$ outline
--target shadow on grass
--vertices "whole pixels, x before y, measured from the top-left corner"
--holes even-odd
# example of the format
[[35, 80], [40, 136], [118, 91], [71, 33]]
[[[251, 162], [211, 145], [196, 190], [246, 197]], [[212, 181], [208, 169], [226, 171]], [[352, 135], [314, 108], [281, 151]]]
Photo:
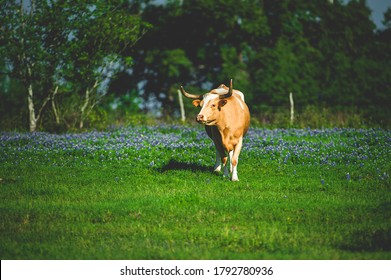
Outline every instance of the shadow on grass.
[[360, 230], [355, 232], [342, 243], [340, 247], [345, 250], [361, 252], [359, 251], [391, 251], [391, 229], [376, 229], [378, 230], [370, 231]]
[[202, 165], [194, 163], [182, 162], [175, 160], [171, 159], [170, 161], [161, 168], [158, 170], [161, 172], [176, 170], [188, 170], [195, 171], [212, 173], [212, 169], [213, 168]]

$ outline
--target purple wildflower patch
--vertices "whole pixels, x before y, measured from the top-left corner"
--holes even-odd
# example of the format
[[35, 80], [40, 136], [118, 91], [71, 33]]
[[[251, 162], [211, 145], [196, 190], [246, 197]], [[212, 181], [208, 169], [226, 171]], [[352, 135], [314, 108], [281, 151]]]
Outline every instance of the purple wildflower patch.
[[[41, 132], [33, 133], [0, 132], [0, 165], [36, 164], [38, 162], [55, 166], [61, 166], [69, 164], [81, 164], [123, 162], [153, 167], [158, 166], [162, 160], [177, 159], [186, 162], [192, 162], [208, 166], [212, 164], [214, 157], [214, 151], [213, 144], [201, 126], [188, 127], [184, 126], [160, 125], [162, 126], [143, 126], [129, 127], [100, 132], [96, 131], [80, 133], [54, 134]], [[391, 131], [380, 129], [342, 129], [338, 128], [321, 130], [315, 129], [273, 129], [251, 128], [245, 138], [241, 156], [242, 160], [250, 159], [255, 162], [266, 161], [272, 161], [284, 165], [353, 166], [364, 168], [371, 166], [378, 170], [378, 178], [389, 181], [389, 162], [391, 162]], [[346, 180], [351, 180], [351, 176], [346, 169]]]

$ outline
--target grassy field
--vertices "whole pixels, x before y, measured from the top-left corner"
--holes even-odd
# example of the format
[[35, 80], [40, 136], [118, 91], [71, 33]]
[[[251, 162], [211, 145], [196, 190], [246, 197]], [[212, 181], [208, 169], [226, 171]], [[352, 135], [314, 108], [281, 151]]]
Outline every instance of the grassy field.
[[89, 132], [77, 134], [19, 133], [0, 133], [0, 259], [391, 259], [391, 131], [378, 129], [328, 129], [324, 130], [266, 129], [252, 128], [246, 138], [238, 166], [239, 182], [232, 182], [212, 172], [215, 151], [202, 126], [139, 126], [116, 129], [104, 132]]

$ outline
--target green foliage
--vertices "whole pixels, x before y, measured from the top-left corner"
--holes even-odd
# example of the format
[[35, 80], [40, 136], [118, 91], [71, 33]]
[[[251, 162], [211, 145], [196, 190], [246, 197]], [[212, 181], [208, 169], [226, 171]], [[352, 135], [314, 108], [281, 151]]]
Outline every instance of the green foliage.
[[34, 109], [42, 114], [40, 126], [43, 130], [54, 122], [61, 122], [60, 126], [75, 128], [94, 123], [88, 122], [88, 114], [98, 106], [110, 115], [113, 104], [119, 105], [117, 115], [121, 115], [127, 104], [129, 111], [137, 113], [141, 106], [146, 114], [152, 99], [162, 106], [157, 109], [166, 119], [178, 117], [179, 106], [176, 101], [178, 83], [199, 92], [205, 92], [233, 78], [235, 87], [244, 93], [252, 113], [258, 115], [284, 110], [288, 94], [293, 91], [298, 111], [313, 106], [343, 113], [355, 111], [367, 122], [390, 126], [390, 85], [391, 75], [390, 8], [384, 15], [385, 30], [377, 30], [371, 19], [371, 11], [364, 1], [317, 1], [287, 0], [215, 1], [207, 0], [163, 1], [91, 1], [68, 0], [50, 2], [34, 1], [34, 10], [15, 1], [1, 1], [0, 24], [3, 28], [0, 37], [1, 80], [12, 79], [1, 86], [2, 111], [14, 124], [1, 127], [21, 127], [19, 122], [27, 119], [27, 102], [15, 101], [25, 98], [29, 87], [34, 90]]
[[358, 128], [372, 125], [369, 123], [365, 123], [363, 117], [359, 115], [356, 111], [336, 112], [332, 110], [325, 108], [319, 108], [315, 106], [307, 106], [302, 112], [298, 114], [295, 121], [295, 125], [299, 127], [306, 127], [317, 128], [326, 127], [330, 128], [337, 127], [347, 127]]
[[177, 79], [181, 77], [181, 73], [186, 69], [191, 67], [191, 63], [186, 56], [183, 50], [181, 49], [173, 49], [175, 50], [170, 50], [163, 53], [163, 57], [161, 60], [162, 66], [166, 69], [162, 69], [163, 71], [161, 72], [166, 72], [168, 77], [168, 78], [172, 78]]
[[[129, 51], [150, 25], [141, 21], [139, 16], [134, 14], [127, 1], [118, 0], [114, 1], [96, 1], [91, 4], [84, 1], [69, 1], [41, 2], [30, 1], [25, 3], [11, 2], [2, 4], [0, 25], [4, 27], [0, 43], [1, 65], [5, 65], [9, 75], [24, 86], [25, 95], [29, 87], [29, 105], [30, 119], [34, 117], [34, 109], [40, 112], [36, 118], [41, 119], [41, 113], [51, 103], [57, 122], [62, 121], [66, 123], [65, 117], [57, 115], [62, 111], [73, 110], [73, 115], [77, 114], [81, 123], [107, 93], [104, 86], [112, 76], [121, 70], [129, 69], [132, 59], [129, 54], [123, 55], [125, 51]], [[73, 102], [56, 102], [59, 94], [63, 95], [62, 100], [69, 98], [74, 100], [73, 95], [81, 96], [80, 102], [71, 108], [63, 108], [64, 105]]]
[[316, 83], [315, 80], [319, 74], [317, 68], [316, 62], [320, 55], [316, 50], [309, 46], [308, 42], [304, 39], [294, 43], [290, 42], [286, 39], [279, 39], [274, 49], [266, 49], [258, 54], [258, 61], [251, 66], [254, 71], [254, 75], [260, 77], [255, 81], [255, 86], [259, 89], [261, 93], [255, 97], [253, 106], [256, 110], [260, 110], [270, 105], [279, 106], [287, 102], [287, 97], [290, 91], [294, 93], [297, 104], [311, 104], [315, 102], [317, 97], [314, 93], [319, 92], [319, 87]]
[[379, 125], [366, 118], [357, 109], [341, 110], [333, 108], [327, 108], [322, 106], [310, 105], [295, 111], [293, 124], [290, 123], [289, 105], [288, 104], [282, 109], [278, 109], [274, 111], [270, 110], [264, 110], [260, 113], [255, 114], [251, 120], [254, 127], [281, 128], [344, 128], [348, 127], [353, 128], [360, 128], [375, 127]]

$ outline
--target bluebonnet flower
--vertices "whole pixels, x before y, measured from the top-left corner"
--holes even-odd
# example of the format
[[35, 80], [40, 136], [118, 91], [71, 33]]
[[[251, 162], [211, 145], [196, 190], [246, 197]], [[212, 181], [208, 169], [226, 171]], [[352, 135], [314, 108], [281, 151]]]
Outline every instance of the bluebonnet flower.
[[[147, 166], [154, 166], [158, 158], [169, 154], [175, 157], [182, 158], [191, 156], [201, 164], [214, 161], [213, 142], [207, 137], [204, 129], [200, 126], [189, 127], [173, 125], [162, 125], [158, 126], [142, 126], [121, 128], [104, 132], [93, 131], [81, 133], [53, 134], [41, 132], [33, 133], [0, 132], [0, 164], [17, 165], [42, 161], [53, 166], [59, 166], [82, 163], [89, 164], [93, 161], [101, 163], [108, 162], [134, 161]], [[362, 170], [371, 170], [379, 180], [389, 180], [388, 162], [390, 162], [391, 138], [391, 130], [373, 129], [358, 130], [352, 129], [277, 129], [251, 128], [244, 139], [242, 154], [260, 161], [265, 160], [278, 162], [304, 165], [333, 167], [338, 165], [353, 166]], [[351, 181], [351, 175], [347, 173], [346, 180]], [[139, 151], [149, 151], [143, 154]]]

